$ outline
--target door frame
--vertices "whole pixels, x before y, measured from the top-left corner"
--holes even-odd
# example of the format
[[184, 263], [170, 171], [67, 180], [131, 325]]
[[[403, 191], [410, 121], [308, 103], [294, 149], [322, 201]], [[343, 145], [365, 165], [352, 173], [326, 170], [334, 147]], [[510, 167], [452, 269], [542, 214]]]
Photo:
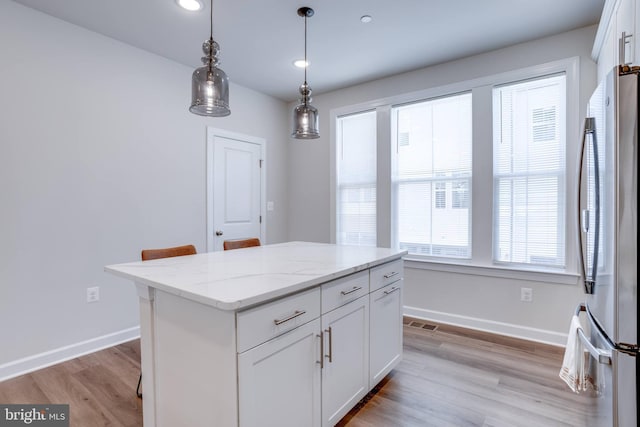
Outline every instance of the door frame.
[[206, 181], [206, 244], [207, 252], [211, 252], [215, 250], [215, 244], [213, 235], [214, 231], [214, 220], [213, 199], [212, 194], [214, 183], [214, 173], [213, 169], [216, 138], [218, 137], [235, 140], [241, 142], [259, 145], [260, 149], [261, 164], [260, 173], [260, 213], [261, 217], [260, 230], [260, 237], [261, 242], [266, 242], [266, 148], [266, 139], [207, 126], [206, 131], [206, 139], [207, 143], [206, 152], [206, 166], [207, 172]]

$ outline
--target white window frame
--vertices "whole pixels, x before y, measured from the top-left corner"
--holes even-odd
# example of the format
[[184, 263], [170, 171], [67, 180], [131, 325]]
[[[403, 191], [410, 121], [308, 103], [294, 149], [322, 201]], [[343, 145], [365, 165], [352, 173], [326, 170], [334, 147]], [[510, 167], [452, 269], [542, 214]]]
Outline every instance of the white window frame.
[[[335, 184], [333, 188], [336, 193], [336, 202], [334, 206], [336, 207], [336, 215], [334, 215], [335, 227], [335, 232], [333, 233], [334, 243], [338, 240], [337, 235], [338, 222], [337, 217], [337, 201], [340, 197], [341, 190], [346, 187], [352, 186], [355, 187], [363, 187], [370, 183], [367, 181], [363, 181], [355, 183], [344, 184], [340, 185], [338, 177], [338, 159], [341, 155], [341, 153], [336, 153], [336, 156], [334, 180]], [[337, 148], [342, 137], [341, 137], [343, 122], [340, 120], [350, 117], [356, 116], [360, 114], [369, 114], [371, 113], [375, 114], [375, 110], [366, 110], [353, 114], [343, 115], [336, 117], [335, 121], [336, 129], [336, 136], [335, 145]], [[377, 178], [373, 185], [377, 187]], [[377, 207], [377, 200], [376, 205]]]
[[564, 270], [497, 265], [493, 261], [493, 232], [492, 228], [493, 192], [493, 142], [492, 91], [494, 87], [514, 82], [562, 73], [566, 74], [566, 150], [565, 169], [567, 174], [566, 189], [567, 194], [565, 220], [568, 226], [576, 221], [572, 219], [576, 211], [576, 197], [572, 197], [577, 187], [576, 176], [580, 126], [579, 77], [579, 56], [542, 64], [410, 93], [334, 109], [330, 113], [331, 142], [330, 149], [330, 240], [335, 243], [336, 193], [336, 117], [375, 109], [377, 114], [377, 164], [377, 245], [381, 247], [391, 247], [393, 239], [392, 233], [394, 196], [391, 183], [393, 165], [391, 147], [391, 106], [468, 91], [472, 92], [473, 153], [472, 160], [473, 168], [469, 199], [472, 216], [472, 258], [468, 260], [435, 259], [431, 257], [410, 256], [405, 258], [407, 266], [414, 268], [518, 279], [540, 280], [553, 283], [574, 284], [578, 274], [578, 255], [576, 246], [570, 243], [577, 240], [577, 230], [570, 226], [565, 229], [566, 249], [566, 266]]
[[[434, 213], [440, 209], [445, 210], [451, 208], [452, 204], [452, 191], [453, 183], [462, 180], [466, 181], [472, 186], [472, 177], [455, 177], [444, 174], [437, 173], [433, 176], [428, 178], [419, 178], [413, 182], [419, 181], [426, 184], [431, 183], [432, 193], [431, 207]], [[468, 226], [468, 232], [467, 237], [469, 244], [465, 249], [468, 249], [469, 256], [465, 255], [447, 257], [440, 255], [426, 255], [410, 254], [411, 257], [415, 257], [419, 259], [433, 259], [434, 261], [457, 262], [462, 259], [470, 259], [472, 255], [472, 225], [471, 221]], [[413, 102], [396, 104], [391, 105], [391, 110], [393, 114], [394, 108], [401, 107], [405, 105], [416, 105], [444, 99], [456, 97], [460, 95], [471, 95], [472, 101], [474, 100], [471, 91], [463, 91], [449, 94], [417, 100]], [[404, 179], [394, 178], [398, 180], [393, 182], [392, 193], [394, 203], [391, 207], [394, 217], [392, 224], [397, 223], [396, 213], [399, 207], [395, 202], [395, 192], [399, 191], [399, 185], [404, 182], [408, 182]], [[391, 137], [391, 161], [394, 168], [397, 163], [397, 157], [396, 138], [394, 134]], [[391, 247], [399, 247], [400, 239], [395, 233], [397, 229], [393, 228], [391, 231], [392, 242]], [[398, 129], [398, 115], [392, 114], [391, 125], [392, 132]], [[467, 209], [469, 218], [471, 220], [473, 213], [470, 205]], [[430, 243], [431, 251], [438, 244]], [[473, 174], [473, 165], [470, 173]], [[394, 177], [399, 176], [395, 172]], [[435, 233], [440, 232], [436, 228]], [[431, 228], [436, 224], [432, 223]]]
[[[493, 199], [494, 207], [493, 230], [493, 262], [497, 265], [511, 266], [512, 268], [520, 264], [523, 269], [536, 269], [543, 268], [540, 263], [499, 260], [498, 227], [498, 220], [494, 214], [500, 207], [498, 200], [496, 198], [499, 183], [510, 178], [523, 178], [527, 179], [535, 175], [548, 178], [552, 177], [556, 179], [564, 185], [564, 191], [559, 194], [557, 198], [558, 213], [563, 213], [563, 215], [558, 215], [558, 221], [557, 226], [562, 229], [567, 228], [567, 216], [566, 212], [567, 200], [571, 194], [565, 183], [567, 178], [566, 159], [565, 162], [563, 170], [558, 170], [535, 173], [518, 171], [504, 174], [498, 174], [494, 173]], [[558, 74], [544, 75], [537, 78], [520, 81], [510, 82], [494, 88], [494, 92], [500, 88], [530, 82], [535, 82], [555, 77], [561, 76], [565, 77], [565, 86], [566, 84], [566, 77], [564, 73]], [[501, 108], [498, 99], [494, 96], [493, 108], [494, 124], [501, 126], [498, 110]], [[566, 249], [567, 241], [565, 240], [562, 245], [564, 249], [563, 258], [567, 255]], [[565, 159], [567, 155], [567, 145], [565, 140], [564, 154]], [[494, 131], [494, 143], [499, 136]], [[565, 111], [559, 113], [562, 118], [566, 112], [566, 104]], [[564, 266], [560, 267], [548, 267], [563, 270]], [[560, 195], [564, 195], [565, 200], [560, 200]], [[494, 166], [497, 159], [494, 158]], [[567, 261], [565, 257], [564, 261], [565, 265]], [[566, 239], [566, 232], [563, 237]]]

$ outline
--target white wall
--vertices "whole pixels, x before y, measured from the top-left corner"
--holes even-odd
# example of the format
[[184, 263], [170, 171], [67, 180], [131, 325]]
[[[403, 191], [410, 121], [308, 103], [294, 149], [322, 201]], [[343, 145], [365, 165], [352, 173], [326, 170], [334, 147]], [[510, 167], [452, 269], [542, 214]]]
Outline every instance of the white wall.
[[[103, 273], [104, 265], [139, 259], [142, 248], [194, 243], [199, 251], [206, 251], [205, 224], [206, 125], [267, 139], [267, 198], [277, 207], [267, 217], [268, 244], [287, 240], [287, 174], [289, 137], [285, 128], [290, 110], [283, 102], [237, 85], [230, 85], [232, 115], [226, 118], [204, 118], [188, 113], [192, 69], [88, 31], [8, 1], [0, 1], [0, 205], [0, 379], [20, 371], [135, 335], [139, 324], [137, 302], [133, 284]], [[88, 286], [100, 286], [100, 302], [87, 305], [85, 291]]]
[[[8, 1], [0, 1], [0, 237], [0, 379], [135, 335], [138, 322], [137, 298], [132, 284], [104, 273], [104, 265], [138, 259], [140, 249], [193, 242], [201, 252], [205, 249], [205, 127], [212, 126], [267, 139], [267, 197], [277, 208], [267, 216], [267, 243], [289, 240], [330, 241], [329, 110], [336, 108], [577, 55], [581, 56], [582, 104], [595, 85], [595, 66], [589, 58], [595, 27], [588, 28], [318, 96], [313, 101], [321, 113], [321, 140], [290, 142], [288, 125], [292, 106], [231, 83], [231, 116], [214, 120], [188, 113], [192, 69], [120, 43]], [[580, 288], [574, 286], [407, 269], [405, 303], [415, 308], [414, 313], [454, 321], [525, 336], [530, 329], [543, 338], [567, 332], [568, 314], [581, 296]], [[534, 303], [524, 306], [517, 301], [522, 284], [534, 288]], [[100, 286], [101, 302], [87, 305], [85, 293], [88, 286]]]
[[[289, 236], [291, 240], [330, 241], [330, 175], [330, 127], [329, 114], [331, 110], [482, 77], [577, 56], [580, 56], [580, 107], [581, 113], [595, 85], [596, 67], [590, 56], [596, 29], [592, 26], [574, 31], [391, 77], [314, 97], [313, 105], [321, 111], [320, 139], [300, 144], [292, 144], [289, 160], [290, 173], [289, 188]], [[576, 279], [571, 285], [546, 283], [538, 278], [527, 280], [406, 268], [405, 312], [414, 315], [563, 345], [573, 308], [583, 296]], [[533, 303], [520, 303], [520, 287], [533, 288]], [[387, 217], [378, 221], [390, 221]]]

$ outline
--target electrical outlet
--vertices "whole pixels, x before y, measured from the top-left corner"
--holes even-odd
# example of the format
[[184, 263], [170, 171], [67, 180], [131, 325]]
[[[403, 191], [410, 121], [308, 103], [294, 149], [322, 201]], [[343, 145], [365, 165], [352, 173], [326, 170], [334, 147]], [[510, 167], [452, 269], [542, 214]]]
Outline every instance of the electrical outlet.
[[532, 302], [533, 296], [533, 292], [532, 288], [521, 288], [521, 301], [524, 302]]
[[95, 286], [97, 287], [90, 287], [86, 289], [86, 295], [87, 303], [90, 303], [99, 301], [100, 297], [99, 292], [99, 287]]

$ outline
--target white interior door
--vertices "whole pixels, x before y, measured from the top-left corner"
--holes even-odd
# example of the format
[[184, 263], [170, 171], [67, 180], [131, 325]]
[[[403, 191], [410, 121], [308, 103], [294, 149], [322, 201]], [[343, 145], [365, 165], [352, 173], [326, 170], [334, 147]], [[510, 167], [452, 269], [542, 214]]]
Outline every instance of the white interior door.
[[208, 133], [208, 179], [207, 192], [208, 208], [207, 247], [208, 251], [223, 250], [223, 240], [251, 237], [256, 237], [265, 242], [263, 217], [264, 181], [263, 163], [264, 139], [251, 137], [209, 128]]

